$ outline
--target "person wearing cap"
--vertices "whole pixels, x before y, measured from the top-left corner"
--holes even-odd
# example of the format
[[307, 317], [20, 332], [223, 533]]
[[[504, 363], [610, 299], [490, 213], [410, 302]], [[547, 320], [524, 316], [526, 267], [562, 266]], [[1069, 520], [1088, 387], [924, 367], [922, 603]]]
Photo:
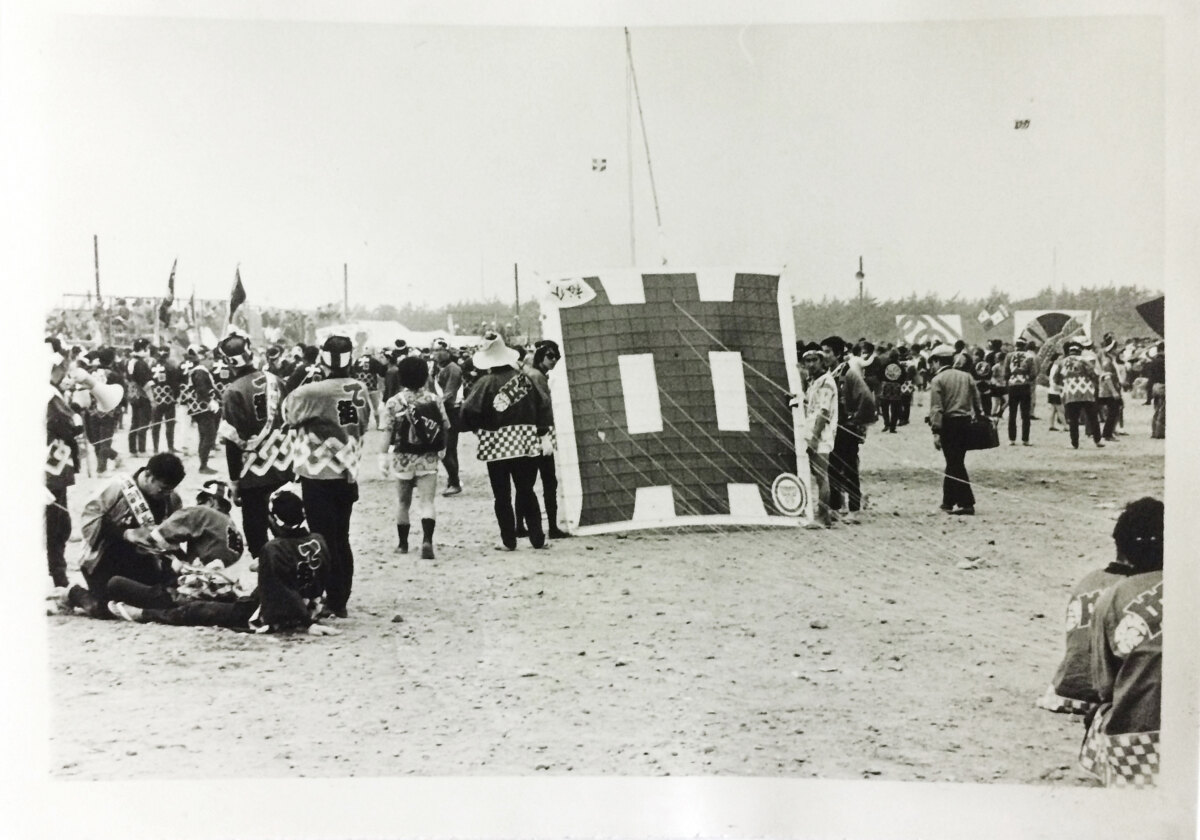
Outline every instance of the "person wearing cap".
[[442, 402], [449, 424], [442, 464], [447, 474], [447, 486], [442, 496], [453, 496], [462, 492], [458, 451], [458, 438], [461, 425], [461, 410], [459, 404], [459, 398], [463, 383], [462, 371], [457, 363], [447, 340], [443, 338], [436, 338], [432, 343], [432, 355], [435, 368], [433, 376], [437, 391], [442, 395]]
[[130, 408], [130, 427], [127, 434], [128, 449], [130, 456], [141, 456], [146, 454], [147, 431], [152, 421], [152, 405], [147, 391], [152, 379], [152, 374], [149, 360], [150, 354], [150, 340], [146, 338], [138, 338], [133, 342], [132, 352], [125, 365], [126, 400]]
[[[542, 493], [548, 527], [548, 536], [553, 539], [562, 539], [571, 536], [559, 528], [556, 466], [553, 446], [555, 439], [552, 402], [548, 379], [550, 373], [561, 359], [561, 350], [554, 340], [543, 340], [536, 343], [530, 362], [522, 366], [522, 371], [527, 375], [550, 409], [550, 428], [548, 433], [551, 443], [551, 451], [537, 456], [538, 470], [542, 485]], [[523, 522], [522, 512], [517, 510], [517, 523]]]
[[359, 496], [358, 474], [363, 439], [370, 428], [370, 402], [364, 385], [350, 375], [354, 344], [348, 336], [333, 334], [326, 338], [319, 352], [325, 379], [297, 387], [283, 402], [283, 421], [293, 429], [293, 469], [300, 483], [304, 504], [312, 530], [323, 536], [328, 544], [330, 560], [327, 571], [328, 610], [337, 617], [346, 617], [354, 570], [354, 555], [349, 541], [353, 507]]
[[517, 520], [513, 505], [513, 485], [516, 489], [517, 508], [524, 517], [524, 524], [532, 546], [541, 549], [547, 544], [542, 526], [540, 506], [534, 488], [538, 466], [537, 457], [551, 450], [549, 430], [552, 421], [549, 404], [524, 373], [518, 370], [519, 354], [507, 345], [497, 332], [488, 330], [479, 349], [472, 358], [473, 365], [482, 374], [467, 395], [462, 407], [463, 430], [476, 432], [478, 439], [478, 459], [486, 462], [494, 500], [494, 510], [504, 550], [516, 549]]
[[203, 345], [193, 344], [188, 348], [187, 357], [180, 369], [185, 383], [181, 391], [180, 402], [187, 408], [189, 415], [196, 424], [199, 438], [197, 451], [200, 465], [197, 473], [203, 475], [216, 475], [217, 471], [207, 465], [216, 444], [220, 406], [208, 356], [210, 350]]
[[170, 347], [163, 344], [156, 349], [153, 357], [150, 361], [150, 381], [146, 389], [150, 400], [151, 408], [150, 432], [154, 453], [160, 452], [160, 442], [165, 433], [166, 452], [175, 452], [175, 432], [178, 400], [182, 379], [179, 366], [171, 360]]
[[233, 499], [241, 508], [243, 526], [251, 556], [256, 557], [268, 537], [267, 500], [275, 490], [292, 480], [292, 437], [283, 430], [281, 410], [283, 387], [277, 376], [254, 366], [249, 338], [232, 333], [221, 340], [220, 348], [234, 376], [222, 397], [222, 416], [217, 434], [224, 444], [228, 473], [234, 488]]
[[268, 501], [268, 521], [273, 537], [263, 546], [258, 565], [256, 587], [250, 594], [229, 600], [208, 600], [190, 599], [170, 606], [141, 608], [123, 603], [111, 603], [112, 613], [123, 620], [181, 626], [215, 626], [258, 633], [300, 631], [316, 636], [337, 635], [340, 631], [319, 623], [325, 604], [325, 570], [330, 552], [323, 536], [308, 531], [301, 498], [284, 487], [274, 492]]
[[1072, 339], [1064, 344], [1065, 355], [1060, 366], [1062, 401], [1072, 447], [1077, 449], [1079, 445], [1079, 427], [1082, 420], [1096, 447], [1103, 447], [1100, 429], [1096, 414], [1096, 401], [1099, 376], [1094, 355], [1089, 359], [1084, 357], [1082, 343]]
[[930, 384], [930, 407], [928, 419], [933, 435], [935, 448], [942, 451], [945, 463], [940, 510], [953, 515], [975, 515], [975, 500], [965, 464], [965, 457], [972, 418], [983, 416], [982, 403], [973, 377], [970, 373], [953, 367], [954, 348], [945, 343], [934, 348], [929, 357], [936, 371]]
[[[865, 439], [868, 425], [876, 420], [876, 408], [873, 395], [856, 365], [850, 364], [845, 341], [838, 336], [830, 336], [821, 342], [822, 351], [827, 354], [827, 362], [839, 392], [838, 420], [834, 444], [829, 463], [830, 499], [831, 510], [849, 524], [857, 524], [862, 504], [860, 469], [860, 448]], [[847, 510], [842, 514], [844, 504]]]
[[817, 344], [809, 344], [801, 354], [801, 363], [807, 385], [804, 400], [803, 436], [808, 460], [810, 480], [810, 496], [813, 507], [813, 521], [807, 528], [829, 528], [833, 524], [830, 504], [829, 459], [834, 447], [838, 420], [838, 391], [836, 383], [828, 368], [828, 357]]
[[1032, 409], [1032, 393], [1036, 378], [1036, 363], [1034, 357], [1027, 349], [1027, 342], [1023, 339], [1016, 339], [1014, 351], [1008, 354], [1004, 360], [1004, 378], [1007, 395], [1008, 431], [1010, 445], [1015, 445], [1017, 436], [1017, 418], [1019, 413], [1021, 425], [1021, 443], [1029, 447]]
[[106, 607], [108, 582], [116, 575], [151, 585], [162, 582], [162, 567], [157, 554], [146, 550], [131, 536], [138, 528], [154, 528], [182, 506], [174, 489], [184, 478], [185, 468], [177, 455], [160, 453], [151, 457], [146, 464], [132, 475], [115, 475], [84, 505], [80, 526], [84, 547], [80, 567], [87, 587], [71, 586], [66, 603], [94, 617], [110, 617]]

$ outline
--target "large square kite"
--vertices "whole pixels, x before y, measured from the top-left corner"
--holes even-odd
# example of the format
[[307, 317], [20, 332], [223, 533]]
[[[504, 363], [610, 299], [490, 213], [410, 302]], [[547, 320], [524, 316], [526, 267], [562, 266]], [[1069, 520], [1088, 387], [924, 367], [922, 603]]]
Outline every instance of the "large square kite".
[[792, 309], [779, 275], [718, 269], [683, 272], [625, 270], [550, 280], [543, 309], [543, 335], [559, 342], [564, 356], [550, 377], [558, 447], [557, 459], [563, 512], [570, 528], [580, 534], [683, 525], [797, 525], [810, 516], [807, 457], [799, 437], [801, 412], [789, 408], [790, 395], [800, 393]]

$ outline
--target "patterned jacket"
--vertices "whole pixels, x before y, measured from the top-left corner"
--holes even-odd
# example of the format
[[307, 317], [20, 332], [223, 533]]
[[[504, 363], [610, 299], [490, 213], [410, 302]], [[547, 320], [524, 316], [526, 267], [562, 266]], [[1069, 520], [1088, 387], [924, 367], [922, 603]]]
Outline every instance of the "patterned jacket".
[[45, 485], [47, 489], [54, 491], [64, 490], [75, 483], [75, 476], [80, 464], [80, 459], [77, 439], [78, 429], [74, 420], [74, 416], [63, 395], [58, 389], [52, 388], [48, 398], [46, 420], [47, 442], [47, 453], [45, 469]]
[[462, 406], [462, 429], [477, 432], [479, 442], [477, 458], [488, 462], [523, 457], [535, 457], [541, 454], [540, 438], [549, 432], [552, 424], [551, 408], [548, 402], [527, 375], [512, 368], [488, 371], [472, 386]]
[[1004, 371], [1006, 383], [1009, 387], [1021, 385], [1033, 385], [1037, 376], [1035, 356], [1027, 351], [1014, 351], [1005, 356]]
[[283, 422], [292, 427], [292, 464], [296, 475], [300, 478], [356, 481], [362, 449], [362, 440], [370, 426], [370, 401], [366, 387], [358, 380], [348, 377], [336, 377], [300, 386], [286, 397], [283, 404]]
[[1062, 380], [1062, 401], [1064, 405], [1079, 402], [1092, 402], [1096, 401], [1098, 378], [1094, 362], [1085, 360], [1079, 356], [1067, 356], [1063, 358], [1060, 373]]
[[281, 408], [283, 397], [281, 381], [271, 373], [250, 368], [241, 373], [226, 389], [222, 399], [222, 417], [217, 436], [240, 452], [240, 469], [234, 470], [237, 458], [230, 465], [230, 478], [245, 488], [280, 485], [292, 478], [292, 438], [283, 428]]

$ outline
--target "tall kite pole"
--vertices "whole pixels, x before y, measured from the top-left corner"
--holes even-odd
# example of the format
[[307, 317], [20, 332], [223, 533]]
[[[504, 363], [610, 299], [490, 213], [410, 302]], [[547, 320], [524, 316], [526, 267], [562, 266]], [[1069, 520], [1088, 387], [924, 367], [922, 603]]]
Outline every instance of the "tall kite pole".
[[[664, 243], [663, 229], [658, 199], [653, 173], [650, 151], [640, 96], [633, 62], [631, 37], [627, 26], [624, 30], [626, 43], [628, 71], [636, 103], [646, 157], [650, 184], [654, 205], [660, 245]], [[667, 261], [665, 251], [662, 255], [662, 263], [666, 265]]]

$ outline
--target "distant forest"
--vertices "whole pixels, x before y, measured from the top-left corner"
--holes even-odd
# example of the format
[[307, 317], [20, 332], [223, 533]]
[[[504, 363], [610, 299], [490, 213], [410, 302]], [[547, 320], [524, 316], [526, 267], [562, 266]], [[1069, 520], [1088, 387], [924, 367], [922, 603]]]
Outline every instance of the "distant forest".
[[[1003, 303], [1010, 311], [1056, 309], [1092, 310], [1092, 333], [1097, 339], [1109, 331], [1121, 339], [1156, 335], [1134, 310], [1136, 305], [1161, 296], [1163, 292], [1135, 286], [1107, 287], [1069, 292], [1046, 289], [1030, 297], [1016, 298], [995, 290], [984, 298], [965, 299], [957, 295], [947, 300], [937, 295], [911, 296], [898, 300], [885, 300], [867, 296], [861, 300], [794, 300], [794, 314], [797, 339], [818, 340], [835, 333], [851, 341], [863, 336], [878, 342], [902, 342], [895, 320], [895, 315], [960, 315], [965, 339], [970, 344], [982, 344], [989, 338], [1013, 339], [1013, 319], [986, 329], [976, 318], [983, 309], [993, 313]], [[448, 316], [452, 318], [459, 333], [474, 334], [484, 324], [498, 328], [508, 335], [519, 333], [534, 339], [540, 337], [540, 309], [535, 301], [522, 301], [519, 324], [511, 302], [495, 301], [465, 301], [445, 307], [433, 308], [408, 305], [403, 306], [351, 307], [351, 317], [399, 321], [413, 330], [428, 331], [447, 328]]]

